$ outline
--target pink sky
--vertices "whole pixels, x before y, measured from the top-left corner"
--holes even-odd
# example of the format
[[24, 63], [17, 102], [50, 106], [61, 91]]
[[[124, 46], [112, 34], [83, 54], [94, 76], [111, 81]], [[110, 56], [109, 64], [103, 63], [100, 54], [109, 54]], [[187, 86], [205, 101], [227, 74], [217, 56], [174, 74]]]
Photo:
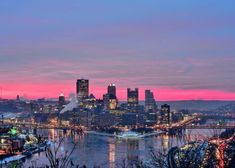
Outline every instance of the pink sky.
[[[59, 84], [12, 84], [8, 83], [2, 87], [2, 98], [16, 98], [16, 94], [30, 99], [35, 99], [44, 97], [49, 98], [57, 98], [60, 93], [64, 93], [67, 98], [71, 93], [75, 93], [75, 85], [69, 83]], [[222, 91], [212, 90], [184, 90], [164, 88], [150, 88], [154, 93], [156, 100], [213, 100], [235, 100], [235, 93], [230, 93]], [[102, 95], [107, 92], [106, 87], [90, 86], [90, 93], [92, 93], [98, 98], [102, 98]], [[119, 100], [126, 100], [126, 88], [121, 88], [117, 86], [117, 95]], [[144, 90], [149, 88], [139, 88], [139, 92], [140, 100], [144, 100]]]
[[154, 91], [157, 100], [187, 100], [191, 99], [218, 100], [235, 100], [235, 46], [235, 19], [234, 1], [217, 1], [210, 5], [205, 2], [184, 0], [180, 3], [176, 1], [169, 3], [165, 1], [113, 1], [93, 2], [85, 1], [81, 2], [75, 1], [69, 3], [62, 1], [51, 0], [45, 3], [33, 1], [21, 2], [5, 1], [0, 3], [0, 86], [3, 98], [14, 98], [18, 95], [30, 98], [56, 97], [62, 92], [67, 96], [71, 93], [75, 93], [75, 80], [83, 77], [90, 80], [90, 89], [99, 99], [104, 94], [109, 83], [115, 83], [117, 87], [119, 100], [126, 100], [126, 88], [140, 88], [140, 100], [144, 99], [144, 89], [150, 89]]

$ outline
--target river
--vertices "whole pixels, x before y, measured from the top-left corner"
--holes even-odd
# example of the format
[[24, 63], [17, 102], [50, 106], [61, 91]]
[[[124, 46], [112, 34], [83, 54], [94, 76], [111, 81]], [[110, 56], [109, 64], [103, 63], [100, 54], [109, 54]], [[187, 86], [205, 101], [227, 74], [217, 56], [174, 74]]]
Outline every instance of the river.
[[[185, 135], [170, 136], [168, 135], [162, 135], [135, 140], [122, 140], [110, 137], [96, 135], [90, 134], [81, 135], [75, 134], [70, 131], [64, 132], [61, 130], [49, 129], [51, 130], [38, 130], [37, 132], [42, 135], [47, 136], [53, 141], [58, 142], [58, 140], [63, 138], [64, 141], [61, 146], [59, 150], [59, 154], [63, 154], [66, 150], [70, 151], [73, 147], [75, 142], [77, 142], [76, 147], [71, 157], [74, 163], [81, 165], [87, 165], [88, 167], [92, 167], [96, 165], [104, 167], [114, 168], [116, 164], [119, 164], [123, 162], [123, 160], [128, 161], [139, 159], [145, 161], [150, 159], [150, 151], [160, 151], [166, 153], [171, 147], [176, 146], [181, 146], [186, 142], [210, 137], [216, 133], [222, 132], [222, 130], [209, 130], [199, 129], [185, 130]], [[37, 164], [39, 167], [44, 165], [49, 162], [46, 157], [44, 151], [40, 153], [35, 154], [30, 158], [26, 159], [24, 164], [26, 168], [33, 164]]]

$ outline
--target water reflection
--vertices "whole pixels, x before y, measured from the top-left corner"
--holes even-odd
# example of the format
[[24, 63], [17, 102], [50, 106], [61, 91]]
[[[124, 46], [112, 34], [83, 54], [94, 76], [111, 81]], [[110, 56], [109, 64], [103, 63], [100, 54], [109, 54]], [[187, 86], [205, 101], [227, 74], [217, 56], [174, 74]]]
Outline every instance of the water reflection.
[[162, 145], [164, 154], [166, 154], [169, 148], [169, 136], [166, 134], [162, 136]]
[[116, 147], [115, 144], [111, 143], [109, 145], [109, 151], [108, 155], [109, 167], [111, 168], [115, 168], [115, 154], [116, 150], [115, 152]]
[[139, 148], [139, 141], [137, 140], [127, 140], [127, 153], [126, 151], [127, 155], [127, 160], [128, 162], [137, 161], [139, 157], [138, 158], [139, 154], [138, 156]]
[[[108, 167], [111, 168], [115, 168], [115, 164], [120, 164], [124, 159], [128, 162], [132, 162], [136, 160], [148, 160], [150, 157], [150, 150], [159, 151], [163, 152], [166, 154], [171, 147], [176, 146], [180, 146], [189, 140], [194, 140], [200, 136], [210, 136], [211, 134], [209, 130], [186, 130], [182, 135], [172, 136], [165, 134], [160, 136], [154, 137], [150, 137], [142, 139], [134, 140], [121, 140], [113, 138], [88, 134], [80, 135], [75, 132], [59, 130], [49, 129], [51, 130], [37, 130], [38, 134], [50, 137], [51, 140], [58, 142], [62, 138], [65, 140], [61, 147], [60, 152], [63, 153], [67, 150], [71, 150], [74, 144], [74, 143], [78, 143], [72, 157], [73, 161], [81, 165], [85, 164], [89, 167], [93, 167], [94, 165], [98, 165], [104, 168]], [[28, 165], [31, 165], [31, 161], [36, 160], [40, 163], [47, 164], [47, 160], [44, 152], [39, 154], [35, 154], [32, 158], [27, 160]]]

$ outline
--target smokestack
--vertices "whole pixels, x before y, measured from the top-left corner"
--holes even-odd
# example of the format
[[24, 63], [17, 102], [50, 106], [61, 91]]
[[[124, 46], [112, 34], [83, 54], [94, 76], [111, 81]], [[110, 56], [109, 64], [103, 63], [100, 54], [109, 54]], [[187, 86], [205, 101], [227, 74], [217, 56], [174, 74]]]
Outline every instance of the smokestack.
[[60, 112], [61, 114], [68, 111], [71, 111], [78, 106], [78, 102], [76, 97], [71, 98], [71, 101], [66, 105], [65, 106]]

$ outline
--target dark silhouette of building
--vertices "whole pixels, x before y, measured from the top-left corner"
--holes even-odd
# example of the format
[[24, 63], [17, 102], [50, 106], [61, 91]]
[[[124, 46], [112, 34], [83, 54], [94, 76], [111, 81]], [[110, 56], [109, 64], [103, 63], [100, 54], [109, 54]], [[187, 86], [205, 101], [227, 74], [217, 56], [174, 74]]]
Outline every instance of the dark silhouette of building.
[[161, 106], [161, 124], [170, 124], [171, 122], [171, 118], [170, 105], [165, 104]]
[[59, 99], [58, 104], [60, 109], [62, 109], [65, 104], [66, 104], [65, 99], [65, 97], [63, 93], [62, 93], [59, 95]]
[[112, 95], [116, 97], [116, 88], [115, 84], [111, 84], [108, 86], [107, 93], [110, 95]]
[[156, 112], [157, 110], [156, 102], [154, 98], [153, 92], [152, 92], [149, 90], [145, 90], [145, 111], [147, 112], [151, 111], [152, 112]]
[[138, 115], [135, 113], [126, 113], [122, 115], [122, 125], [125, 126], [132, 126], [133, 127], [137, 125], [138, 123], [137, 119], [138, 121]]
[[77, 91], [76, 91], [78, 99], [83, 99], [88, 97], [89, 95], [89, 80], [87, 79], [78, 79], [77, 81], [76, 88], [77, 86]]
[[109, 95], [108, 94], [104, 94], [103, 97], [104, 110], [108, 110], [109, 108]]
[[138, 88], [135, 88], [135, 90], [131, 90], [129, 87], [127, 90], [127, 105], [130, 112], [137, 112], [138, 110], [139, 99], [138, 96]]
[[100, 114], [96, 116], [95, 116], [94, 120], [95, 124], [96, 125], [100, 127], [110, 127], [116, 124], [117, 122], [116, 116], [112, 114], [108, 113], [102, 113]]
[[156, 122], [158, 121], [157, 118], [157, 113], [156, 112], [152, 112], [150, 109], [146, 114], [145, 126], [146, 125], [151, 126], [158, 123]]

